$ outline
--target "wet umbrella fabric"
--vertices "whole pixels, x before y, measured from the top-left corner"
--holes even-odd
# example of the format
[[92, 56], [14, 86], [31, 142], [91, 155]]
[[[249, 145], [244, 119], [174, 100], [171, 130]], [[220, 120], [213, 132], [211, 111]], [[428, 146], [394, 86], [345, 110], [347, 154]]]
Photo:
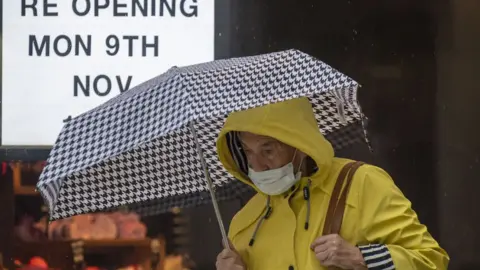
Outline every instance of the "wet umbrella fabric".
[[[231, 112], [241, 110], [302, 96], [308, 96], [311, 102], [321, 131], [338, 151], [354, 143], [365, 140], [361, 111], [356, 98], [358, 85], [355, 81], [315, 58], [296, 50], [288, 50], [279, 52], [243, 58], [236, 58], [171, 69], [165, 73], [130, 90], [83, 114], [76, 117], [65, 124], [51, 152], [37, 187], [48, 205], [52, 220], [90, 212], [107, 211], [124, 206], [143, 215], [151, 215], [165, 212], [175, 206], [186, 207], [211, 202], [208, 186], [205, 181], [205, 167], [211, 177], [217, 200], [232, 199], [251, 189], [232, 178], [222, 166], [216, 155], [215, 141], [226, 117]], [[233, 137], [230, 142], [231, 152], [238, 148], [238, 141]], [[238, 160], [240, 166], [246, 166], [242, 160]]]

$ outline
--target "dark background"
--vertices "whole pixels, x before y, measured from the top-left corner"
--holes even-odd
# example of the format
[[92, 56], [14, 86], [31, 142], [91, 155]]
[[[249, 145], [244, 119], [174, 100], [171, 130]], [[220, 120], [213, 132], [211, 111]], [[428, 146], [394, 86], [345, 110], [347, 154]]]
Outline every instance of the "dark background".
[[[354, 78], [363, 85], [360, 94], [361, 105], [370, 120], [368, 129], [375, 151], [373, 155], [353, 150], [345, 154], [374, 163], [386, 169], [411, 201], [421, 220], [451, 256], [450, 270], [480, 269], [480, 198], [477, 194], [480, 186], [480, 0], [449, 0], [427, 1], [423, 0], [363, 1], [346, 0], [332, 1], [304, 0], [300, 1], [278, 0], [230, 0], [228, 9], [217, 10], [217, 14], [225, 12], [231, 17], [227, 35], [222, 32], [223, 42], [229, 42], [229, 51], [217, 50], [217, 57], [248, 55], [291, 48], [296, 48], [315, 56]], [[205, 206], [189, 212], [193, 220], [191, 247], [194, 259], [205, 269], [213, 269], [213, 259], [220, 248], [220, 238], [211, 207]], [[239, 206], [236, 202], [223, 204], [225, 219], [230, 219]]]
[[[411, 201], [421, 220], [450, 255], [452, 260], [449, 269], [480, 269], [480, 198], [477, 194], [480, 188], [480, 0], [422, 0], [362, 1], [346, 0], [330, 1], [308, 0], [216, 0], [216, 58], [242, 56], [293, 48], [312, 54], [362, 83], [360, 99], [364, 111], [370, 119], [368, 129], [375, 152], [371, 154], [354, 150], [342, 154], [371, 162], [386, 169]], [[185, 210], [183, 214], [190, 220], [190, 244], [188, 250], [200, 269], [212, 269], [217, 252], [221, 249], [221, 239], [211, 205]], [[38, 159], [45, 156], [46, 151], [30, 150], [1, 151], [1, 159]], [[13, 216], [12, 207], [2, 202], [9, 199], [9, 183], [0, 181], [0, 222]], [[238, 201], [221, 204], [225, 220], [229, 220], [240, 206]], [[0, 250], [7, 250], [9, 231], [1, 229], [0, 234]]]

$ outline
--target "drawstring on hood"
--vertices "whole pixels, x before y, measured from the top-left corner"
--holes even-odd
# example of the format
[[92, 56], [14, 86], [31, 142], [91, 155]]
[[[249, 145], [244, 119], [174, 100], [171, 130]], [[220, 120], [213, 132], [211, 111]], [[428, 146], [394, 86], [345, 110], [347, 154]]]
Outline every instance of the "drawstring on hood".
[[310, 213], [311, 209], [310, 196], [310, 191], [311, 179], [309, 179], [306, 188], [305, 186], [303, 190], [304, 194], [304, 199], [306, 200], [307, 204], [307, 210], [306, 219], [304, 227], [305, 230], [308, 230], [309, 226]]
[[[311, 105], [307, 98], [297, 98], [286, 101], [267, 105], [233, 113], [229, 115], [217, 140], [217, 153], [222, 164], [235, 178], [252, 187], [266, 199], [266, 206], [261, 209], [252, 209], [249, 216], [243, 217], [251, 220], [251, 224], [255, 226], [249, 245], [253, 246], [262, 225], [273, 213], [273, 208], [278, 200], [286, 199], [291, 200], [297, 189], [302, 188], [303, 194], [302, 203], [305, 203], [306, 209], [304, 229], [308, 230], [310, 223], [311, 208], [310, 197], [311, 190], [315, 188], [322, 188], [333, 159], [333, 149], [330, 143], [325, 139], [321, 133]], [[248, 176], [248, 165], [245, 153], [243, 152], [238, 132], [249, 132], [255, 134], [272, 137], [302, 152], [313, 161], [316, 169], [312, 175], [305, 176], [295, 184], [292, 191], [284, 199], [284, 195], [269, 196], [258, 189]], [[234, 226], [229, 228], [234, 233], [242, 229]], [[297, 198], [294, 203], [297, 205]]]
[[271, 197], [269, 196], [268, 195], [265, 209], [266, 209], [265, 213], [257, 223], [251, 239], [249, 243], [249, 246], [253, 246], [255, 239], [256, 235], [258, 232], [262, 224], [271, 214], [273, 210], [273, 209], [270, 204]]

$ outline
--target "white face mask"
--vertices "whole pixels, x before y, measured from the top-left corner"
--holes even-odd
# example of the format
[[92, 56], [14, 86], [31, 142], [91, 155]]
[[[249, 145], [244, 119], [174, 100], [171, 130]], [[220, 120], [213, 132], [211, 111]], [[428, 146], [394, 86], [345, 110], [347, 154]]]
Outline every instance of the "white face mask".
[[[281, 194], [285, 192], [289, 189], [300, 179], [302, 174], [300, 170], [295, 174], [294, 171], [294, 167], [292, 162], [290, 162], [282, 167], [261, 172], [257, 172], [250, 168], [248, 173], [249, 177], [258, 189], [264, 193], [268, 195], [277, 195]], [[299, 166], [301, 167], [303, 159]], [[295, 153], [293, 159], [295, 158], [296, 152]]]

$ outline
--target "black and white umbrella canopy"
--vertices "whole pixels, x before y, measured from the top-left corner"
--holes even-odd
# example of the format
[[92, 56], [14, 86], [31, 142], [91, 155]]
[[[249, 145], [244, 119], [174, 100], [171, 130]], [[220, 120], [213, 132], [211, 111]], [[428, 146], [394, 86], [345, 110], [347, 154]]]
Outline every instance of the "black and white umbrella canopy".
[[[51, 219], [59, 219], [90, 212], [107, 211], [125, 206], [144, 215], [159, 214], [175, 206], [186, 207], [211, 202], [202, 162], [204, 158], [218, 200], [232, 199], [251, 189], [233, 178], [223, 167], [217, 157], [215, 143], [227, 115], [232, 112], [304, 96], [310, 99], [321, 131], [338, 151], [354, 143], [365, 140], [361, 111], [356, 99], [358, 85], [355, 81], [315, 58], [297, 50], [288, 50], [279, 52], [249, 57], [221, 60], [190, 66], [171, 69], [165, 73], [142, 84], [71, 120], [65, 124], [52, 150], [37, 186], [49, 207]], [[230, 147], [236, 147], [237, 142], [232, 139]]]

